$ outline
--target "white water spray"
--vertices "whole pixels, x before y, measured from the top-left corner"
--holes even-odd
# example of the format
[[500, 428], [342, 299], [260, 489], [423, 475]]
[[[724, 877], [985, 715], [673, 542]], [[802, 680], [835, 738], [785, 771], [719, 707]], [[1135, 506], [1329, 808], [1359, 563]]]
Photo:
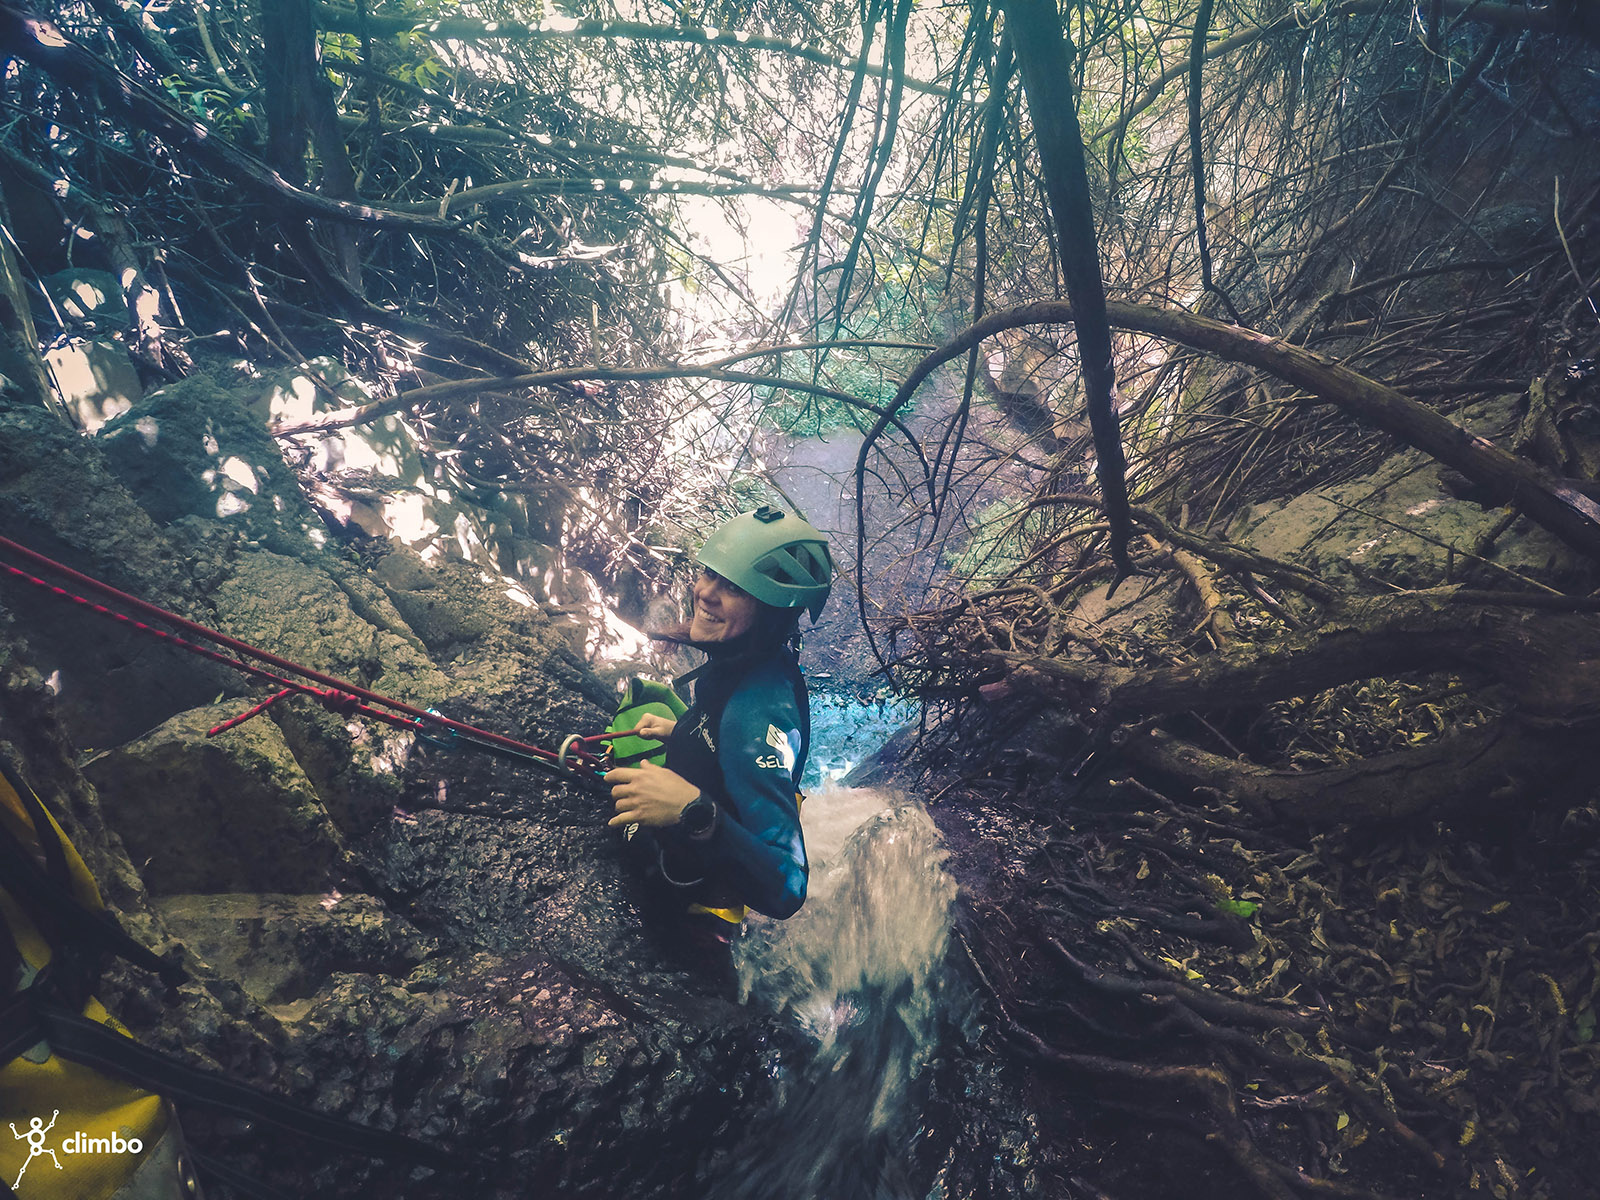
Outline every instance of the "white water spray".
[[944, 969], [956, 885], [943, 868], [945, 854], [937, 830], [919, 804], [891, 792], [829, 786], [807, 799], [803, 815], [811, 874], [808, 901], [799, 914], [785, 922], [752, 922], [739, 947], [737, 964], [744, 999], [792, 1019], [813, 1045], [808, 1060], [787, 1065], [780, 1076], [776, 1109], [755, 1123], [740, 1165], [713, 1193], [720, 1200], [858, 1200], [907, 1200], [914, 1195], [906, 1178], [910, 1147], [919, 1127], [924, 1068], [938, 1050], [952, 986]]

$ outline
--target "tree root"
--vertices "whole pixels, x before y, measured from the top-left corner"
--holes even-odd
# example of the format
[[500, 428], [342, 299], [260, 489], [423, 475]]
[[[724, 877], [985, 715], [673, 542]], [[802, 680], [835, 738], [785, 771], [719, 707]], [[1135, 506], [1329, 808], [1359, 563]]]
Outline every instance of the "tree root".
[[1524, 723], [1508, 721], [1439, 739], [1418, 748], [1374, 756], [1348, 766], [1312, 771], [1279, 771], [1215, 756], [1156, 730], [1127, 744], [1127, 753], [1139, 769], [1192, 790], [1211, 789], [1272, 820], [1323, 826], [1444, 816], [1495, 799], [1504, 804], [1513, 798], [1541, 795], [1578, 763], [1573, 733], [1533, 729]]
[[1100, 1103], [1168, 1121], [1185, 1120], [1169, 1108], [1175, 1093], [1192, 1097], [1213, 1117], [1215, 1124], [1203, 1133], [1206, 1141], [1224, 1153], [1247, 1178], [1270, 1200], [1296, 1200], [1295, 1195], [1247, 1135], [1233, 1096], [1233, 1085], [1219, 1068], [1136, 1064], [1101, 1056], [1066, 1053], [1051, 1046], [1029, 1030], [1008, 1018], [1005, 1035], [1034, 1059], [1076, 1078], [1140, 1093], [1140, 1102], [1132, 1104], [1127, 1100], [1095, 1090]]
[[[1171, 997], [1197, 1012], [1208, 1013], [1217, 1019], [1234, 1021], [1261, 1029], [1288, 1028], [1313, 1036], [1324, 1026], [1326, 1016], [1303, 1008], [1280, 1008], [1248, 1002], [1214, 992], [1195, 988], [1172, 979], [1130, 979], [1103, 972], [1078, 959], [1054, 937], [1047, 937], [1045, 941], [1082, 982], [1108, 995], [1122, 997], [1137, 996], [1152, 1000], [1161, 997]], [[1124, 939], [1120, 939], [1126, 949], [1132, 946]]]

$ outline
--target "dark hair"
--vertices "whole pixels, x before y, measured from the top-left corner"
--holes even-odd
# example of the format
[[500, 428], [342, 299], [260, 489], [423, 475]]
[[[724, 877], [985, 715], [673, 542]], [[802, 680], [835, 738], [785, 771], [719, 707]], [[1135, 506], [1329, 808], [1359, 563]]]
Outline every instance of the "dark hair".
[[758, 601], [756, 618], [750, 629], [728, 641], [707, 643], [694, 641], [690, 635], [692, 621], [682, 621], [666, 629], [648, 633], [651, 639], [689, 646], [718, 658], [733, 656], [747, 657], [753, 660], [775, 653], [799, 633], [799, 621], [802, 611], [798, 608], [780, 608]]

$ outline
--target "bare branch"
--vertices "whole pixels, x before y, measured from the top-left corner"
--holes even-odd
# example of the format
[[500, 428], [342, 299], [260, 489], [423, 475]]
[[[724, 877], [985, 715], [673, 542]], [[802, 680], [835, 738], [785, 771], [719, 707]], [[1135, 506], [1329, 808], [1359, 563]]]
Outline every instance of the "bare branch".
[[[777, 52], [842, 71], [862, 70], [869, 75], [887, 78], [893, 70], [889, 64], [867, 60], [851, 60], [826, 49], [801, 42], [709, 26], [662, 26], [636, 22], [550, 16], [536, 24], [508, 21], [487, 21], [465, 18], [419, 21], [373, 14], [368, 18], [372, 32], [392, 36], [418, 31], [440, 39], [470, 41], [588, 39], [635, 40]], [[361, 31], [356, 11], [320, 3], [316, 10], [326, 28], [347, 34]], [[941, 98], [949, 95], [948, 89], [936, 83], [906, 77], [904, 87]]]

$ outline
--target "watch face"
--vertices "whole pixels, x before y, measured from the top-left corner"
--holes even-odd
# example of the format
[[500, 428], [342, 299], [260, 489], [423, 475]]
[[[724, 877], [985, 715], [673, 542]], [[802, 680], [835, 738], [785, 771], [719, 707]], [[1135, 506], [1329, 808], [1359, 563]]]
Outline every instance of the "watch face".
[[686, 830], [691, 833], [702, 833], [709, 829], [714, 819], [715, 809], [710, 802], [701, 797], [691, 802], [683, 811], [681, 820]]

